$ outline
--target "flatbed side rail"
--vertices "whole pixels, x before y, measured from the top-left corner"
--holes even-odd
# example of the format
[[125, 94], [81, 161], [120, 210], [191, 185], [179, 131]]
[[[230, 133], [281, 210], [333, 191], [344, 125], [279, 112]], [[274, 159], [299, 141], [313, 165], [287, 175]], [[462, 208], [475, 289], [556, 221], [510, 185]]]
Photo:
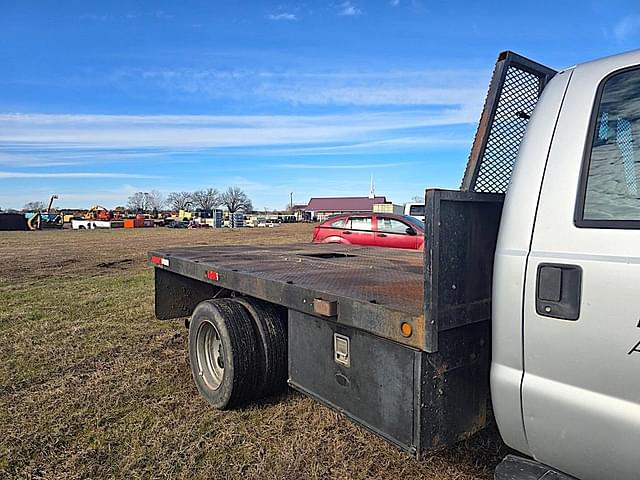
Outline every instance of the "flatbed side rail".
[[510, 51], [505, 51], [498, 56], [466, 168], [461, 187], [463, 191], [491, 193], [506, 193], [519, 148], [530, 117], [545, 86], [557, 72], [550, 68]]
[[[294, 253], [280, 260], [281, 267], [290, 271], [289, 278], [296, 280], [273, 279], [264, 273], [247, 271], [240, 268], [230, 268], [223, 260], [199, 261], [170, 249], [166, 251], [158, 250], [149, 253], [150, 260], [155, 266], [156, 318], [169, 319], [188, 316], [200, 301], [226, 294], [220, 290], [248, 295], [300, 312], [321, 317], [333, 322], [356, 328], [420, 350], [426, 342], [424, 338], [424, 320], [420, 306], [414, 311], [400, 310], [391, 306], [375, 303], [363, 298], [355, 298], [318, 289], [303, 281], [299, 282], [295, 270], [306, 264], [318, 264], [318, 260], [296, 258]], [[403, 336], [401, 326], [404, 322], [411, 325], [412, 335]], [[268, 268], [267, 259], [256, 257], [255, 261]], [[383, 270], [373, 269], [368, 275], [386, 274]], [[348, 250], [333, 246], [327, 246], [335, 250]], [[313, 248], [320, 251], [332, 251], [325, 248]]]

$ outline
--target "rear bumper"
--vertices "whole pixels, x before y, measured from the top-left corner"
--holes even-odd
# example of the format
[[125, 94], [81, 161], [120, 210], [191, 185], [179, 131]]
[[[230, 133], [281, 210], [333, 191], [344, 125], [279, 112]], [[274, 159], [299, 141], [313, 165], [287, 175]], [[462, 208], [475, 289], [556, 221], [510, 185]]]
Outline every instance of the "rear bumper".
[[576, 478], [557, 471], [546, 465], [539, 463], [534, 460], [512, 455], [507, 455], [495, 470], [494, 479], [499, 480], [578, 480]]

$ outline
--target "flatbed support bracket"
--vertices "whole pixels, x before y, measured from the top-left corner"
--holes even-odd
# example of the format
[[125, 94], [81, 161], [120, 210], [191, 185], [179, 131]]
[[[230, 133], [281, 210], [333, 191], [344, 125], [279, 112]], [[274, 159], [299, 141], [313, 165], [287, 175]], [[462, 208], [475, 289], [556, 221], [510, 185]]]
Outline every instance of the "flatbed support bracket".
[[313, 302], [313, 311], [317, 314], [326, 317], [333, 317], [337, 316], [338, 310], [337, 305], [337, 301], [332, 301], [326, 300], [319, 298], [315, 298]]

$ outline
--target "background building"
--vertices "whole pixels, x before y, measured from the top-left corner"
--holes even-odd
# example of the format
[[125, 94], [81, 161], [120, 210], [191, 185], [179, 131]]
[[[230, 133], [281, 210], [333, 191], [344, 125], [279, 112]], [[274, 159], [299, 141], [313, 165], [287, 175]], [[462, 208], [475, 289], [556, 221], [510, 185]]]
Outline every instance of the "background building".
[[305, 209], [306, 214], [312, 219], [322, 221], [333, 215], [356, 212], [373, 212], [373, 204], [386, 203], [387, 201], [385, 196], [369, 196], [367, 197], [314, 197], [310, 199]]

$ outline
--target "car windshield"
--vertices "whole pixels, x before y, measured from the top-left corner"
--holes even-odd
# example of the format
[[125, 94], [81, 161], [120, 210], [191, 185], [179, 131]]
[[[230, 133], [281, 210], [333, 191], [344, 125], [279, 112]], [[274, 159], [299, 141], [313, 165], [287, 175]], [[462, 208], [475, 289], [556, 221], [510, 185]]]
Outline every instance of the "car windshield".
[[421, 231], [425, 231], [425, 223], [420, 220], [410, 216], [404, 216], [403, 218], [408, 222], [413, 225], [418, 227]]

